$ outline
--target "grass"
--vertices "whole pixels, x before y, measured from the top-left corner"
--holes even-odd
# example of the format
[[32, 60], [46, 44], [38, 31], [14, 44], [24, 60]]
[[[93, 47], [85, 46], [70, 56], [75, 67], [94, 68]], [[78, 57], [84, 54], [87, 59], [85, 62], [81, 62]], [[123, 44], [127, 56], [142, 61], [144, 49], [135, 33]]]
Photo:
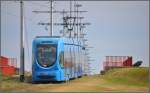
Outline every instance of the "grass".
[[131, 85], [138, 86], [148, 86], [148, 79], [149, 69], [147, 68], [120, 68], [116, 69], [113, 69], [107, 72], [107, 74], [102, 77], [104, 78], [108, 81], [112, 83], [125, 84], [129, 86]]
[[22, 83], [15, 79], [16, 80], [9, 79], [0, 81], [0, 91], [9, 91], [22, 92], [26, 91], [45, 92], [100, 92], [111, 91], [115, 92], [118, 91], [125, 92], [142, 91], [147, 92], [148, 90], [148, 75], [149, 69], [147, 68], [120, 68], [118, 69], [114, 69], [109, 71], [104, 75], [85, 76], [84, 77], [73, 80], [70, 81], [65, 83], [61, 82], [62, 83], [58, 83], [34, 84], [28, 83], [26, 82]]

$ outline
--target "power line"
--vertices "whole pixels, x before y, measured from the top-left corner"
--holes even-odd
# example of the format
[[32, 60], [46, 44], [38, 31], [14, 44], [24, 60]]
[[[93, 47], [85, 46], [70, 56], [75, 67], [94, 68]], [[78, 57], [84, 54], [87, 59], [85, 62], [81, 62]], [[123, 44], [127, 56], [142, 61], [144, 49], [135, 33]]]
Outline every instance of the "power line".
[[[4, 35], [4, 40], [6, 40], [6, 35], [7, 29], [6, 31], [7, 28], [5, 24], [5, 28], [4, 26], [5, 30], [3, 37]], [[4, 44], [4, 49], [6, 49], [6, 42], [2, 42], [4, 43], [3, 46]], [[4, 50], [3, 55], [5, 55], [6, 51], [5, 52]], [[5, 18], [4, 20], [6, 21], [8, 19]], [[6, 7], [7, 9], [7, 6]]]
[[[35, 5], [36, 5], [40, 6], [38, 5], [42, 6], [37, 9], [40, 9], [44, 7], [50, 8], [48, 6], [42, 5], [37, 3], [29, 2]], [[17, 17], [17, 18], [21, 16], [8, 12], [2, 11], [0, 11], [9, 15], [11, 15]], [[32, 20], [36, 17], [32, 18], [26, 18], [25, 16], [25, 20], [27, 20], [33, 22]], [[12, 3], [8, 3], [11, 4], [14, 2], [10, 2]], [[16, 3], [15, 1], [14, 4], [15, 3]], [[7, 2], [6, 3], [8, 4]], [[25, 7], [25, 4], [24, 5]]]
[[[27, 26], [25, 21], [24, 19], [24, 24], [25, 32], [24, 30], [25, 34], [25, 36], [24, 34], [26, 43], [27, 50], [28, 54], [27, 52], [28, 56], [28, 62], [32, 61], [31, 60], [30, 53], [29, 52], [29, 48], [28, 35], [28, 31], [26, 30]], [[24, 7], [25, 9], [25, 6]], [[25, 16], [25, 13], [24, 14]]]
[[[12, 13], [8, 12], [6, 12], [2, 11], [2, 12], [7, 14], [11, 16], [13, 16], [17, 18], [21, 16], [17, 15], [16, 15]], [[32, 22], [34, 22], [32, 20], [34, 19], [26, 18], [25, 19]]]
[[35, 3], [31, 2], [30, 3], [35, 5], [42, 6], [40, 8], [42, 7], [49, 8], [51, 7], [48, 7], [48, 4], [47, 6], [42, 4], [37, 3], [33, 2]]
[[[21, 16], [8, 12], [2, 11], [1, 14], [4, 13], [8, 15], [16, 18], [17, 19]], [[35, 22], [33, 21], [35, 17], [31, 19], [31, 18], [24, 17], [24, 19], [30, 21], [31, 22]], [[44, 20], [50, 19], [48, 18]], [[6, 27], [5, 26], [5, 28], [6, 28]]]

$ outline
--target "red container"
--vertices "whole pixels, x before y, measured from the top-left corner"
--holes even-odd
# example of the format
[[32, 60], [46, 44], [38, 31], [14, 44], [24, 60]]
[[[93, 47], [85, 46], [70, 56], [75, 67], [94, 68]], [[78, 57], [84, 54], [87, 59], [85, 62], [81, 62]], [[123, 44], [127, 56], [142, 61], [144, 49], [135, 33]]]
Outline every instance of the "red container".
[[132, 66], [132, 57], [128, 57], [128, 59], [123, 62], [123, 66]]
[[8, 66], [8, 58], [1, 56], [0, 59], [0, 66]]
[[10, 62], [8, 59], [8, 58], [1, 56], [0, 59], [0, 74], [1, 72], [3, 76], [12, 76], [15, 72], [15, 66], [13, 65], [14, 63], [15, 62], [11, 63]]
[[2, 68], [1, 66], [1, 71], [3, 76], [12, 76], [15, 72], [15, 68], [12, 66], [3, 66]]
[[110, 68], [123, 67], [131, 67], [132, 65], [132, 56], [106, 56], [106, 59], [104, 60], [107, 60], [103, 62], [103, 66], [104, 70], [106, 70]]

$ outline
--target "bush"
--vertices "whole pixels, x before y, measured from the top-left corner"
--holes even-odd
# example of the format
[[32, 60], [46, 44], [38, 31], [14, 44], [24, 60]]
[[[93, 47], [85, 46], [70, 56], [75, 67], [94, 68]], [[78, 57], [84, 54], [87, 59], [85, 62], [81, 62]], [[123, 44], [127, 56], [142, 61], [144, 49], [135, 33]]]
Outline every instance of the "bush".
[[138, 61], [134, 64], [133, 65], [134, 67], [138, 67], [144, 62], [140, 61]]
[[100, 72], [101, 75], [104, 75], [105, 73], [104, 69], [103, 71], [102, 69]]

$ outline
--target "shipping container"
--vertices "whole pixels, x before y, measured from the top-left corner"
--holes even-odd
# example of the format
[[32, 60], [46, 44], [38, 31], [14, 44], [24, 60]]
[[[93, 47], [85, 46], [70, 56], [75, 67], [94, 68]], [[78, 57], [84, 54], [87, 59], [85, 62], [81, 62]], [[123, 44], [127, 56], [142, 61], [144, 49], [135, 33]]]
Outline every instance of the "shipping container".
[[107, 70], [111, 68], [116, 68], [120, 67], [118, 68], [123, 67], [131, 67], [132, 65], [132, 56], [106, 56], [106, 58], [104, 62], [103, 61], [103, 66], [104, 70]]
[[3, 66], [2, 68], [1, 66], [2, 76], [10, 76], [14, 75], [15, 71], [15, 68], [12, 66]]
[[10, 76], [14, 75], [16, 67], [17, 67], [16, 64], [17, 66], [17, 62], [16, 58], [9, 58], [2, 56], [0, 58], [0, 72], [2, 75], [3, 76]]
[[0, 59], [0, 66], [8, 66], [8, 58], [1, 56]]

